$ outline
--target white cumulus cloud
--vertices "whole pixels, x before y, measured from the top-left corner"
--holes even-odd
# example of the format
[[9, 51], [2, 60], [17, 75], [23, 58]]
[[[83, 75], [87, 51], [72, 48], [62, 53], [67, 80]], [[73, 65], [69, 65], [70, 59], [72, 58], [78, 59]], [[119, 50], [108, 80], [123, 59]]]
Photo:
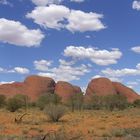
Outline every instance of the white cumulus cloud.
[[21, 67], [15, 67], [14, 70], [16, 73], [23, 74], [28, 74], [30, 72], [29, 69]]
[[53, 61], [48, 61], [43, 59], [38, 61], [37, 60], [35, 61], [34, 62], [35, 69], [40, 71], [44, 71], [48, 70], [48, 67], [51, 66], [52, 62]]
[[6, 18], [0, 18], [0, 42], [7, 43], [19, 46], [23, 46], [30, 47], [41, 45], [40, 44], [44, 37], [43, 33], [38, 29], [34, 30], [29, 29], [24, 25], [17, 21], [5, 19]]
[[87, 13], [80, 10], [72, 10], [65, 6], [52, 4], [48, 6], [41, 6], [35, 7], [35, 9], [29, 13], [27, 13], [26, 17], [34, 20], [34, 22], [46, 28], [50, 28], [59, 30], [62, 29], [66, 29], [72, 32], [79, 32], [94, 31], [98, 31], [106, 28], [106, 27], [101, 21], [101, 20], [103, 17], [103, 15], [101, 14], [91, 12]]
[[[84, 76], [85, 74], [90, 72], [90, 67], [87, 65], [82, 64], [77, 66], [74, 65], [76, 64], [72, 61], [68, 62], [70, 61], [66, 61], [61, 59], [60, 58], [58, 67], [47, 67], [46, 71], [42, 71], [40, 70], [38, 74], [38, 75], [43, 76], [50, 77], [56, 80], [57, 81], [61, 80], [62, 81], [68, 81], [79, 80], [81, 76]], [[46, 60], [46, 62], [50, 62], [48, 61]], [[46, 66], [44, 63], [44, 67]], [[43, 68], [43, 65], [42, 66]]]
[[135, 76], [140, 75], [140, 64], [137, 64], [136, 68], [132, 68], [134, 69], [130, 68], [118, 69], [115, 70], [115, 69], [108, 68], [104, 70], [102, 70], [102, 73], [107, 76], [113, 77], [117, 77], [130, 76]]
[[64, 0], [32, 0], [33, 3], [38, 6], [45, 6], [51, 4], [59, 4]]
[[22, 67], [15, 67], [11, 69], [7, 69], [0, 67], [0, 73], [15, 73], [22, 74], [26, 74], [30, 73], [30, 70], [26, 68]]
[[68, 46], [64, 51], [64, 56], [71, 57], [74, 59], [86, 59], [90, 60], [94, 63], [98, 65], [102, 65], [104, 66], [112, 64], [116, 64], [118, 59], [120, 59], [122, 55], [122, 51], [121, 53], [119, 49], [113, 49], [109, 51], [107, 50], [101, 50], [94, 48], [88, 47], [90, 48], [86, 48], [82, 46], [77, 47], [75, 46]]
[[140, 9], [140, 1], [135, 0], [134, 2], [133, 0], [132, 7], [132, 8], [139, 11]]
[[131, 50], [136, 53], [140, 53], [140, 46], [135, 46], [137, 47], [132, 47]]

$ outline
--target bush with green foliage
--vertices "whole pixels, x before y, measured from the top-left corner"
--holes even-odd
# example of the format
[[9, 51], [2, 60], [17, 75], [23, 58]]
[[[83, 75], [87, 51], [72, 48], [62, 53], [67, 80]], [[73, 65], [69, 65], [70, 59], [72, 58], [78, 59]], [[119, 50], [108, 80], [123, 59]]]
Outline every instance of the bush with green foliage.
[[27, 108], [28, 100], [29, 100], [28, 96], [20, 94], [18, 94], [14, 96], [13, 97], [8, 99], [7, 104], [7, 109], [12, 112], [14, 112], [20, 108], [24, 107]]
[[65, 107], [62, 105], [56, 104], [58, 105], [54, 104], [48, 104], [45, 108], [45, 113], [47, 114], [51, 121], [56, 122], [58, 122], [60, 119], [61, 118], [65, 115], [67, 111], [66, 112], [66, 107]]
[[98, 96], [95, 94], [94, 94], [91, 96], [90, 97], [89, 101], [85, 103], [84, 107], [87, 109], [107, 109], [111, 111], [113, 111], [115, 109], [122, 110], [126, 108], [127, 106], [128, 108], [129, 103], [128, 105], [127, 98], [125, 96], [116, 94], [112, 95], [102, 96]]
[[89, 109], [93, 109], [98, 110], [103, 108], [103, 104], [104, 100], [102, 99], [105, 99], [101, 96], [97, 96], [96, 94], [92, 94], [94, 95], [90, 96], [90, 99], [88, 100], [89, 101], [84, 104], [84, 108]]
[[104, 107], [104, 96], [99, 96], [95, 93], [89, 97], [91, 98], [87, 100], [89, 101], [87, 102], [86, 100], [85, 107], [85, 108], [89, 109], [100, 110], [98, 109], [103, 109]]
[[4, 95], [0, 95], [0, 107], [3, 107], [6, 103], [6, 97]]
[[39, 107], [42, 111], [45, 107], [45, 106], [51, 103], [54, 104], [59, 104], [61, 101], [61, 97], [60, 97], [56, 94], [46, 93], [48, 94], [41, 95], [38, 99], [36, 104], [38, 108]]
[[140, 107], [140, 99], [138, 99], [134, 101], [133, 104], [134, 107]]
[[109, 95], [104, 97], [104, 107], [105, 105], [106, 109], [110, 109], [108, 110], [113, 111], [115, 109], [122, 110], [128, 107], [128, 105], [127, 98], [125, 96], [117, 94], [113, 95]]
[[21, 102], [23, 108], [24, 107], [26, 110], [28, 108], [29, 102], [29, 97], [26, 95], [20, 94], [18, 94], [13, 97], [15, 98]]
[[81, 110], [83, 106], [84, 102], [84, 98], [83, 93], [78, 93], [73, 95], [72, 95], [69, 100], [68, 103], [71, 108], [72, 112], [74, 112], [74, 110]]

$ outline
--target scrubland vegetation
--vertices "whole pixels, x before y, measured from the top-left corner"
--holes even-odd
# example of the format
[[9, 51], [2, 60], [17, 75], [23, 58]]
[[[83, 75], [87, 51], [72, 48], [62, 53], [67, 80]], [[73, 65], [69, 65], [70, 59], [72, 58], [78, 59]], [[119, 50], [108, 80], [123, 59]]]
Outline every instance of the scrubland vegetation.
[[27, 96], [23, 95], [16, 95], [13, 97], [7, 99], [4, 95], [0, 95], [0, 140], [31, 140], [92, 140], [104, 140], [108, 139], [115, 140], [140, 140], [140, 100], [137, 100], [133, 103], [128, 103], [126, 98], [121, 95], [112, 95], [99, 97], [96, 94], [90, 97], [91, 100], [85, 101], [82, 93], [76, 94], [72, 96], [67, 102], [62, 102], [60, 97], [56, 94], [46, 93], [39, 97], [36, 102], [32, 102]]

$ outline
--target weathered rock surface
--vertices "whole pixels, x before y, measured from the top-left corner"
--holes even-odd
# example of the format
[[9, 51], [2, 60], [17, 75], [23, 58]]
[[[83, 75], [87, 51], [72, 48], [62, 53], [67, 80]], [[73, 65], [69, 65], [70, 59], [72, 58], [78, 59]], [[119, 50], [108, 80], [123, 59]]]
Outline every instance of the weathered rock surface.
[[91, 81], [88, 85], [86, 92], [87, 95], [98, 94], [96, 95], [102, 96], [116, 94], [116, 91], [112, 83], [109, 79], [105, 78], [98, 78], [91, 80]]
[[[55, 93], [59, 95], [62, 99], [63, 102], [67, 101], [72, 95], [77, 94], [82, 92], [80, 87], [76, 86], [73, 85], [67, 82], [61, 81], [60, 81], [56, 83], [55, 82], [52, 78], [44, 77], [34, 75], [26, 78], [24, 82], [17, 82], [10, 84], [6, 84], [0, 85], [0, 94], [4, 94], [5, 96], [9, 97], [13, 96], [17, 94], [21, 94], [28, 95], [29, 97], [32, 101], [36, 100], [39, 96], [45, 93]], [[129, 102], [132, 102], [137, 99], [140, 99], [140, 97], [136, 92], [120, 83], [116, 82], [113, 82], [106, 78], [98, 78], [91, 80], [91, 81], [88, 85], [86, 92], [86, 98], [88, 98], [92, 95], [95, 94], [99, 96], [103, 96], [116, 94], [120, 94], [125, 96]]]
[[68, 100], [72, 95], [77, 94], [81, 92], [81, 89], [79, 87], [75, 86], [74, 86], [71, 84], [67, 82], [62, 81], [58, 81], [55, 88], [55, 93], [61, 97], [63, 102], [68, 101]]
[[90, 96], [94, 94], [98, 95], [99, 96], [103, 96], [117, 94], [124, 95], [130, 103], [131, 102], [132, 102], [136, 100], [136, 99], [140, 99], [140, 97], [136, 92], [120, 83], [116, 82], [113, 82], [106, 78], [98, 78], [91, 80], [91, 81], [88, 85], [86, 92], [86, 99], [90, 99]]
[[129, 102], [132, 102], [139, 98], [140, 98], [140, 97], [135, 91], [130, 88], [127, 87], [122, 84], [117, 82], [113, 82], [113, 84], [116, 90], [117, 94], [119, 94], [125, 96]]
[[53, 93], [54, 91], [55, 85], [55, 81], [52, 79], [47, 77], [35, 76], [30, 76], [26, 78], [24, 82], [18, 83], [6, 84], [0, 85], [0, 94], [3, 94], [7, 96], [12, 96], [18, 94], [24, 94], [29, 96], [31, 100], [36, 100], [38, 97], [39, 96], [44, 93]]

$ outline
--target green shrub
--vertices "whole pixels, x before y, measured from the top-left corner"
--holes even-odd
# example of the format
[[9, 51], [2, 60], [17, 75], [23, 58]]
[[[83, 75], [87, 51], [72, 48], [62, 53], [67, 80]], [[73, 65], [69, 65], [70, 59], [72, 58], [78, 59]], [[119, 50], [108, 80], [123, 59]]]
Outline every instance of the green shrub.
[[87, 100], [89, 101], [85, 103], [84, 107], [87, 109], [93, 109], [98, 110], [103, 108], [103, 104], [104, 100], [102, 99], [105, 99], [101, 96], [97, 96], [96, 94], [92, 94], [94, 95], [90, 96], [90, 100]]
[[48, 116], [49, 116], [50, 120], [54, 122], [58, 122], [60, 119], [61, 118], [66, 114], [66, 109], [63, 105], [49, 104], [45, 107], [45, 111]]
[[134, 107], [140, 107], [140, 99], [138, 99], [134, 101], [133, 104]]
[[128, 107], [128, 103], [126, 97], [122, 95], [114, 94], [116, 95], [109, 95], [104, 97], [104, 106], [111, 111], [113, 111], [115, 109], [123, 110], [124, 109], [127, 107]]
[[45, 106], [51, 103], [54, 104], [59, 104], [61, 101], [61, 96], [60, 98], [57, 94], [53, 94], [49, 93], [47, 94], [41, 95], [38, 99], [36, 104], [38, 108], [39, 107], [42, 111], [45, 107]]
[[27, 96], [23, 95], [16, 95], [14, 96], [13, 97], [8, 99], [7, 104], [7, 109], [12, 112], [14, 112], [20, 108], [27, 106], [26, 105], [27, 100], [26, 102], [27, 98], [26, 100]]
[[83, 106], [84, 100], [84, 98], [83, 93], [78, 93], [73, 95], [72, 95], [69, 100], [68, 102], [70, 102], [68, 104], [70, 105], [72, 112], [76, 109], [77, 110], [81, 110]]
[[18, 94], [13, 97], [15, 98], [21, 102], [22, 106], [26, 109], [28, 108], [29, 102], [29, 97], [26, 95], [20, 94]]
[[3, 107], [6, 103], [6, 97], [4, 95], [0, 95], [0, 107]]
[[122, 110], [128, 107], [129, 105], [125, 96], [116, 94], [112, 95], [102, 96], [98, 96], [95, 94], [93, 94], [88, 101], [89, 102], [86, 102], [84, 107], [87, 109], [98, 109], [96, 110], [101, 109], [107, 109], [111, 111], [113, 111], [115, 109]]

